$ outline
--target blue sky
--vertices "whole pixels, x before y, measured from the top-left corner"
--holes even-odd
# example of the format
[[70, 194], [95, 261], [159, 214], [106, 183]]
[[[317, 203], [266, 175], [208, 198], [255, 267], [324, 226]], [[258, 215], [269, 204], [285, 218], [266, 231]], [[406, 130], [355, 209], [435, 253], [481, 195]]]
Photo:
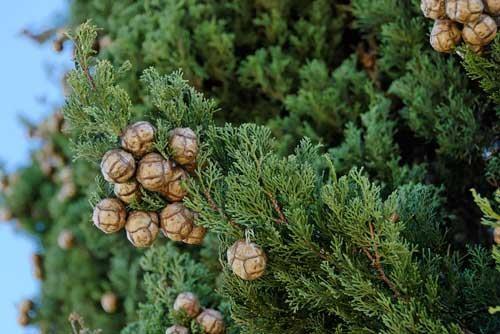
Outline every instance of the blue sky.
[[[25, 164], [33, 143], [29, 143], [25, 132], [18, 122], [18, 115], [22, 114], [33, 120], [39, 120], [61, 103], [60, 77], [63, 69], [71, 66], [68, 54], [59, 55], [54, 53], [50, 45], [41, 47], [18, 34], [22, 28], [30, 28], [37, 31], [50, 27], [54, 22], [62, 22], [66, 13], [65, 8], [67, 0], [16, 0], [16, 1], [0, 1], [0, 40], [1, 44], [0, 61], [0, 99], [1, 103], [0, 116], [0, 160], [4, 162], [10, 171]], [[14, 224], [0, 223], [0, 263], [2, 267], [0, 278], [0, 313], [1, 333], [15, 334], [36, 332], [33, 328], [21, 329], [16, 322], [17, 314], [16, 305], [22, 299], [36, 296], [38, 284], [32, 276], [31, 255], [36, 249], [36, 244], [25, 235], [15, 229]]]

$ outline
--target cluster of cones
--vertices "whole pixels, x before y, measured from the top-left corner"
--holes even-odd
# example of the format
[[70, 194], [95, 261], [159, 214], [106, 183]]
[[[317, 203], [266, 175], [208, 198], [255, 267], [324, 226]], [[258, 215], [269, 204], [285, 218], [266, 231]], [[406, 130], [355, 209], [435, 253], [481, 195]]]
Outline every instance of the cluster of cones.
[[430, 43], [435, 50], [439, 52], [452, 52], [462, 39], [474, 52], [481, 53], [484, 49], [496, 36], [500, 13], [500, 0], [421, 0], [421, 9], [424, 15], [429, 18], [435, 20], [430, 37]]
[[[196, 321], [206, 334], [222, 334], [225, 330], [225, 324], [221, 313], [217, 310], [208, 308], [202, 309], [199, 301], [196, 295], [190, 292], [183, 292], [178, 295], [174, 303], [174, 310], [178, 312], [184, 312], [190, 319], [195, 319]], [[166, 329], [166, 334], [188, 334], [190, 333], [189, 329], [181, 325], [174, 325]]]
[[[101, 171], [105, 179], [113, 185], [116, 198], [106, 198], [100, 201], [94, 208], [93, 219], [94, 224], [105, 233], [114, 233], [125, 227], [128, 239], [135, 247], [148, 247], [157, 239], [160, 228], [164, 235], [175, 241], [179, 241], [189, 244], [201, 244], [206, 232], [205, 228], [194, 223], [196, 214], [184, 206], [182, 202], [187, 193], [186, 184], [189, 174], [195, 168], [198, 151], [198, 141], [195, 132], [188, 128], [176, 128], [169, 132], [168, 151], [171, 156], [165, 157], [159, 153], [154, 151], [156, 128], [148, 122], [142, 121], [130, 125], [124, 132], [121, 138], [121, 148], [113, 149], [107, 152], [103, 157], [101, 163]], [[140, 203], [145, 190], [159, 194], [169, 202], [160, 213], [134, 210], [127, 212], [126, 205]]]

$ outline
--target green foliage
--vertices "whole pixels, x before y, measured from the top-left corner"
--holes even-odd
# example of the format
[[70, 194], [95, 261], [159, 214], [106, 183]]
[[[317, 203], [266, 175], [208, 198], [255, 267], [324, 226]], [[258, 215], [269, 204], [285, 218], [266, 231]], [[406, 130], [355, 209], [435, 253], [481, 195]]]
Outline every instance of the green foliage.
[[182, 72], [175, 72], [169, 76], [161, 76], [155, 69], [151, 68], [144, 71], [142, 79], [152, 103], [157, 109], [151, 112], [151, 118], [158, 119], [164, 121], [162, 127], [172, 128], [179, 127], [190, 127], [195, 128], [201, 125], [207, 126], [213, 122], [213, 115], [216, 110], [216, 106], [214, 101], [205, 99], [201, 94], [188, 85], [186, 81], [182, 77]]
[[348, 172], [352, 168], [356, 166], [365, 168], [380, 181], [388, 183], [389, 189], [394, 189], [399, 185], [408, 182], [417, 182], [423, 180], [425, 173], [425, 166], [421, 165], [411, 166], [406, 165], [400, 166], [400, 154], [398, 145], [394, 140], [396, 122], [392, 120], [390, 116], [391, 104], [390, 100], [374, 93], [372, 93], [370, 106], [368, 111], [361, 116], [362, 128], [358, 128], [352, 123], [348, 123], [345, 130], [345, 140], [341, 145], [330, 150], [330, 154], [335, 164], [337, 171], [344, 173]]
[[[34, 320], [42, 333], [55, 333], [68, 331], [69, 326], [67, 319], [69, 314], [76, 311], [96, 328], [104, 328], [110, 331], [119, 331], [123, 323], [134, 318], [134, 313], [140, 292], [136, 284], [139, 273], [133, 259], [134, 252], [122, 241], [116, 238], [106, 238], [95, 231], [88, 214], [90, 209], [85, 193], [85, 180], [91, 183], [93, 179], [77, 177], [89, 172], [89, 167], [86, 163], [78, 162], [70, 166], [67, 162], [68, 157], [64, 156], [65, 147], [69, 145], [68, 141], [54, 140], [60, 134], [54, 133], [49, 137], [42, 138], [44, 145], [54, 145], [54, 151], [51, 156], [43, 158], [34, 156], [29, 166], [17, 171], [17, 176], [12, 175], [6, 190], [2, 195], [3, 205], [11, 211], [20, 227], [37, 238], [39, 251], [43, 257], [41, 268], [44, 276], [39, 295], [35, 300]], [[101, 294], [106, 291], [113, 291], [119, 298], [122, 306], [117, 314], [109, 315], [103, 312], [100, 305]], [[65, 251], [59, 247], [57, 241], [59, 234], [63, 230], [70, 230], [75, 237], [75, 246]], [[57, 158], [64, 159], [63, 164], [48, 172], [40, 167], [48, 160]], [[68, 197], [60, 195], [67, 186], [75, 188], [75, 192]], [[74, 171], [63, 182], [60, 176], [68, 171]]]
[[481, 56], [467, 49], [461, 51], [465, 53], [463, 63], [470, 77], [475, 80], [479, 80], [481, 87], [487, 92], [491, 99], [493, 101], [498, 105], [500, 102], [500, 85], [498, 81], [498, 73], [500, 73], [500, 38], [498, 37], [492, 42], [490, 51], [488, 56]]
[[[345, 331], [405, 332], [412, 328], [421, 331], [458, 333], [465, 319], [471, 328], [494, 329], [498, 324], [480, 310], [481, 298], [474, 299], [464, 306], [456, 302], [466, 299], [471, 289], [470, 278], [474, 277], [484, 292], [491, 296], [498, 277], [487, 275], [488, 266], [480, 250], [471, 250], [471, 264], [459, 261], [457, 255], [449, 257], [440, 234], [440, 194], [435, 190], [418, 185], [405, 188], [382, 201], [379, 187], [370, 183], [361, 171], [355, 169], [338, 179], [334, 170], [325, 170], [329, 164], [319, 153], [319, 147], [304, 139], [292, 156], [283, 157], [276, 153], [277, 144], [268, 128], [251, 124], [219, 127], [196, 115], [206, 115], [199, 110], [214, 110], [214, 104], [199, 95], [187, 94], [179, 73], [164, 77], [149, 69], [143, 77], [153, 105], [152, 119], [181, 126], [189, 119], [199, 123], [204, 150], [199, 162], [200, 166], [190, 184], [190, 196], [185, 203], [199, 214], [198, 223], [208, 228], [218, 236], [223, 250], [238, 239], [247, 238], [264, 246], [269, 259], [268, 271], [263, 279], [250, 283], [237, 278], [224, 265], [220, 291], [229, 304], [230, 314], [236, 325], [230, 329], [243, 333], [322, 332], [332, 327]], [[139, 309], [139, 320], [124, 331], [159, 332], [172, 323], [185, 323], [187, 319], [170, 310], [173, 300], [180, 289], [214, 289], [214, 283], [201, 283], [199, 279], [213, 277], [171, 250], [156, 254], [156, 248], [143, 258], [144, 282], [146, 301]], [[367, 158], [374, 163], [372, 169], [383, 172], [383, 155], [396, 156], [397, 146], [390, 140], [394, 125], [389, 119], [390, 101], [371, 93], [372, 107], [362, 118], [368, 143], [377, 142], [377, 147], [366, 146]], [[443, 275], [463, 289], [456, 291], [440, 290], [439, 279]], [[407, 221], [393, 221], [390, 217], [398, 210]], [[164, 288], [157, 288], [158, 281], [166, 281]], [[427, 207], [417, 215], [422, 205]], [[202, 297], [208, 292], [199, 291]]]
[[[500, 214], [498, 214], [500, 205], [500, 191], [498, 188], [495, 192], [493, 196], [493, 205], [488, 199], [481, 197], [473, 188], [471, 190], [474, 200], [481, 210], [484, 216], [482, 219], [482, 223], [487, 226], [494, 228], [495, 238], [496, 245], [493, 245], [492, 256], [496, 263], [496, 268], [500, 273], [500, 245], [497, 241], [498, 236], [497, 235], [500, 228]], [[500, 312], [500, 306], [493, 307], [493, 306], [489, 308], [489, 313], [494, 314]]]
[[[481, 141], [474, 137], [479, 135], [479, 125], [474, 114], [476, 108], [478, 116], [482, 114], [482, 108], [477, 108], [473, 93], [467, 89], [465, 77], [457, 68], [453, 59], [444, 60], [441, 56], [435, 55], [416, 58], [407, 64], [407, 71], [405, 75], [393, 82], [390, 91], [402, 98], [406, 105], [402, 112], [403, 117], [408, 121], [408, 125], [420, 136], [429, 140], [435, 138], [439, 147], [437, 153], [457, 158], [466, 158], [478, 153], [476, 147], [469, 145], [469, 143]], [[440, 73], [440, 76], [433, 76], [432, 73]]]
[[174, 324], [181, 324], [192, 329], [192, 333], [201, 333], [194, 320], [190, 319], [184, 314], [173, 310], [173, 302], [179, 293], [186, 292], [191, 292], [197, 295], [202, 306], [209, 308], [220, 308], [221, 299], [215, 291], [217, 272], [210, 272], [207, 267], [184, 250], [180, 251], [170, 244], [155, 246], [146, 252], [141, 260], [141, 267], [144, 273], [143, 280], [144, 289], [146, 296], [144, 303], [139, 306], [138, 315], [139, 320], [127, 326], [121, 333], [164, 333], [166, 328]]
[[500, 184], [500, 157], [498, 156], [494, 156], [487, 160], [486, 168], [485, 177], [488, 182], [489, 183], [494, 186], [499, 186]]
[[[13, 211], [14, 216], [24, 230], [39, 236], [40, 250], [43, 254], [43, 270], [45, 275], [40, 294], [36, 301], [34, 320], [42, 332], [51, 333], [65, 332], [68, 328], [67, 317], [71, 312], [76, 312], [83, 317], [91, 327], [117, 333], [129, 322], [137, 320], [137, 310], [139, 302], [145, 297], [141, 282], [143, 273], [138, 262], [142, 254], [130, 246], [123, 235], [104, 235], [94, 227], [90, 221], [91, 208], [84, 193], [95, 192], [94, 187], [101, 187], [100, 193], [109, 195], [109, 190], [102, 184], [96, 183], [93, 177], [77, 178], [89, 172], [89, 166], [81, 160], [76, 161], [72, 166], [74, 182], [78, 185], [78, 195], [70, 200], [61, 201], [57, 195], [61, 185], [57, 180], [58, 171], [45, 175], [40, 168], [38, 160], [34, 159], [32, 165], [25, 169], [18, 171], [18, 176], [12, 176], [8, 190], [3, 195], [4, 205]], [[101, 309], [100, 302], [101, 294], [108, 291], [114, 292], [119, 297], [119, 308], [115, 314], [107, 314]], [[207, 275], [217, 274], [213, 250], [208, 246], [201, 255], [195, 250], [191, 251], [197, 259], [202, 259], [213, 271], [209, 274], [204, 270], [201, 275], [205, 280]], [[62, 250], [57, 243], [59, 232], [64, 229], [69, 229], [76, 237], [75, 247], [68, 250]], [[57, 146], [56, 150], [60, 154], [63, 149]], [[96, 171], [90, 168], [92, 177]], [[164, 258], [158, 258], [162, 263]], [[160, 207], [164, 206], [163, 199]], [[63, 166], [57, 169], [68, 168]], [[70, 145], [66, 140], [65, 145]], [[53, 141], [49, 138], [44, 140]]]
[[97, 35], [96, 30], [88, 22], [81, 25], [76, 31], [73, 37], [76, 47], [75, 59], [77, 68], [70, 72], [67, 79], [72, 91], [67, 101], [63, 112], [68, 123], [68, 131], [71, 131], [75, 140], [74, 146], [76, 158], [83, 157], [90, 161], [98, 161], [108, 148], [117, 142], [117, 138], [129, 123], [131, 116], [131, 102], [125, 90], [115, 84], [116, 76], [126, 69], [126, 65], [118, 70], [115, 70], [110, 62], [105, 60], [94, 60], [92, 46]]
[[[363, 166], [370, 176], [384, 183], [389, 192], [399, 185], [424, 179], [446, 184], [445, 195], [450, 202], [473, 209], [470, 199], [463, 202], [470, 187], [484, 188], [485, 180], [495, 181], [497, 165], [493, 159], [485, 166], [481, 159], [482, 149], [495, 139], [498, 114], [494, 105], [487, 103], [476, 88], [477, 84], [467, 78], [456, 56], [437, 54], [428, 44], [428, 34], [432, 23], [421, 15], [418, 0], [403, 2], [391, 0], [338, 2], [317, 1], [258, 1], [200, 2], [196, 0], [181, 2], [165, 0], [113, 2], [107, 1], [74, 1], [73, 22], [82, 22], [91, 17], [104, 28], [98, 34], [110, 36], [113, 43], [98, 55], [118, 65], [130, 60], [133, 69], [119, 81], [129, 93], [137, 117], [143, 116], [151, 101], [144, 101], [145, 91], [140, 79], [143, 70], [154, 66], [160, 75], [181, 69], [190, 84], [216, 100], [222, 111], [214, 114], [218, 121], [267, 123], [279, 140], [280, 151], [289, 154], [304, 135], [340, 154], [335, 165], [343, 174], [354, 166]], [[489, 66], [480, 66], [481, 62], [495, 63], [495, 54], [493, 45], [486, 57], [470, 59], [494, 80], [494, 73]], [[478, 227], [456, 211], [457, 223], [470, 232]], [[379, 104], [386, 116], [369, 117], [365, 114]], [[465, 176], [471, 182], [464, 186], [457, 180]], [[382, 153], [374, 162], [373, 154]], [[359, 133], [354, 128], [367, 130]]]
[[446, 246], [445, 231], [445, 213], [443, 209], [444, 203], [443, 201], [442, 190], [432, 186], [428, 186], [420, 184], [413, 185], [409, 184], [399, 188], [397, 192], [397, 207], [396, 211], [401, 221], [405, 222], [405, 229], [403, 236], [423, 249], [429, 249], [436, 252], [443, 251]]
[[190, 83], [216, 99], [225, 111], [224, 115], [219, 115], [219, 119], [238, 122], [258, 120], [262, 122], [280, 114], [285, 97], [296, 89], [296, 83], [301, 67], [313, 59], [319, 59], [328, 64], [338, 64], [345, 55], [340, 46], [348, 17], [345, 8], [325, 0], [304, 1], [230, 1], [222, 3], [215, 1], [202, 2], [194, 0], [181, 2], [169, 0], [115, 2], [114, 1], [75, 1], [72, 6], [73, 22], [80, 23], [94, 17], [96, 24], [103, 29], [101, 34], [109, 34], [114, 41], [103, 55], [117, 64], [130, 60], [134, 66], [134, 71], [122, 81], [134, 100], [140, 103], [142, 92], [138, 79], [144, 69], [154, 65], [160, 73], [165, 74], [181, 68]]
[[[369, 182], [359, 169], [339, 178], [330, 170], [331, 178], [325, 178], [325, 173], [315, 162], [323, 159], [314, 145], [306, 141], [299, 146], [294, 155], [284, 158], [276, 154], [269, 129], [253, 125], [244, 125], [237, 128], [228, 126], [207, 132], [207, 140], [214, 145], [223, 146], [232, 162], [211, 162], [191, 186], [191, 196], [187, 201], [188, 206], [200, 213], [198, 222], [219, 234], [224, 250], [238, 239], [247, 238], [264, 247], [269, 261], [265, 276], [254, 282], [246, 282], [233, 275], [228, 267], [224, 267], [222, 296], [229, 300], [233, 319], [240, 327], [242, 333], [327, 332], [329, 328], [339, 328], [340, 332], [376, 332], [395, 333], [410, 332], [459, 333], [466, 327], [473, 331], [479, 328], [487, 332], [497, 328], [500, 324], [483, 309], [480, 300], [486, 296], [471, 297], [477, 283], [493, 299], [499, 300], [497, 285], [500, 277], [491, 270], [486, 251], [471, 247], [468, 262], [460, 260], [458, 254], [450, 254], [440, 234], [443, 216], [440, 208], [442, 200], [439, 190], [421, 185], [408, 185], [382, 201], [379, 187]], [[451, 291], [440, 283], [443, 276], [449, 284], [460, 288]], [[389, 219], [394, 212], [402, 213], [400, 222]]]
[[285, 141], [292, 149], [296, 144], [297, 138], [304, 136], [326, 143], [330, 143], [338, 137], [342, 130], [343, 125], [350, 121], [355, 121], [369, 104], [369, 94], [374, 90], [368, 82], [368, 76], [364, 72], [357, 69], [357, 61], [355, 57], [351, 57], [345, 60], [330, 76], [326, 63], [318, 60], [314, 60], [304, 66], [300, 71], [300, 86], [297, 94], [291, 94], [286, 98], [285, 105], [290, 114], [282, 122], [277, 121], [272, 125], [273, 129], [279, 129], [285, 138], [292, 136], [289, 143]]
[[[488, 226], [496, 227], [500, 226], [500, 214], [496, 213], [495, 209], [493, 209], [492, 204], [487, 199], [482, 197], [473, 189], [471, 190], [474, 200], [481, 210], [484, 216], [482, 219], [482, 223]], [[494, 200], [497, 207], [500, 203], [500, 190], [497, 190], [494, 195]]]
[[[14, 177], [11, 177], [8, 187], [3, 193], [3, 204], [11, 212], [14, 217], [24, 217], [27, 212], [34, 212], [32, 217], [28, 216], [26, 217], [29, 221], [27, 226], [32, 234], [37, 232], [34, 225], [35, 220], [48, 211], [48, 202], [46, 198], [40, 196], [53, 192], [53, 186], [47, 183], [45, 178], [38, 164], [35, 163], [30, 166], [17, 171]], [[47, 226], [39, 226], [40, 234], [48, 228]], [[39, 193], [33, 192], [33, 189], [39, 189]]]
[[[40, 240], [46, 274], [34, 319], [42, 331], [55, 334], [66, 330], [68, 312], [77, 310], [92, 327], [114, 334], [128, 323], [124, 333], [162, 333], [167, 325], [187, 320], [171, 311], [174, 295], [183, 288], [197, 292], [209, 306], [221, 309], [232, 333], [427, 333], [496, 332], [500, 326], [498, 319], [485, 312], [484, 305], [499, 305], [499, 278], [484, 247], [464, 245], [486, 241], [468, 190], [472, 187], [489, 194], [498, 186], [500, 165], [496, 148], [498, 129], [498, 37], [482, 57], [460, 49], [468, 78], [456, 55], [436, 54], [427, 43], [432, 22], [421, 16], [418, 0], [274, 1], [75, 0], [71, 2], [71, 26], [91, 20], [103, 29], [96, 30], [87, 22], [70, 35], [76, 42], [76, 68], [67, 78], [73, 92], [63, 108], [72, 144], [58, 130], [46, 138], [73, 173], [74, 196], [62, 200], [57, 198], [65, 184], [45, 171], [44, 159], [35, 158], [3, 195], [0, 202], [15, 215], [22, 227]], [[135, 120], [150, 120], [158, 129], [155, 148], [167, 157], [166, 139], [170, 129], [187, 125], [197, 132], [202, 147], [194, 177], [190, 181], [189, 206], [199, 212], [199, 221], [212, 232], [202, 247], [184, 247], [162, 242], [145, 253], [133, 250], [122, 235], [103, 235], [90, 224], [91, 205], [112, 193], [94, 168], [106, 150], [116, 147], [122, 130]], [[225, 265], [219, 277], [226, 247], [241, 237], [258, 242], [270, 258], [266, 275], [253, 283], [236, 278]], [[114, 291], [121, 300], [116, 315], [104, 315], [98, 303], [103, 291]], [[163, 198], [144, 190], [142, 202], [129, 205], [132, 210], [158, 210], [166, 204]], [[71, 229], [78, 239], [76, 248], [62, 252], [55, 242], [62, 228]], [[112, 44], [98, 51], [94, 40], [110, 36]], [[497, 246], [492, 252], [497, 264], [500, 258]], [[201, 330], [190, 322], [192, 334]], [[59, 280], [71, 281], [59, 289]], [[372, 258], [379, 252], [380, 266]], [[388, 280], [381, 279], [380, 267]]]

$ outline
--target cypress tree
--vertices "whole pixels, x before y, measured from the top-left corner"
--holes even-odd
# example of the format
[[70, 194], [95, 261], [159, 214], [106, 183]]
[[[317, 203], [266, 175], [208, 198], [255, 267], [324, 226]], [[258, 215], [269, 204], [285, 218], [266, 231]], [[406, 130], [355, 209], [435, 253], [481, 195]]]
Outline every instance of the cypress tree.
[[[64, 109], [68, 133], [52, 132], [45, 141], [63, 160], [58, 169], [69, 163], [76, 189], [70, 199], [57, 198], [65, 183], [43, 173], [44, 165], [35, 159], [3, 196], [4, 205], [28, 232], [40, 238], [45, 277], [33, 320], [48, 334], [67, 328], [66, 317], [72, 310], [80, 313], [91, 327], [111, 331], [159, 333], [174, 324], [181, 324], [198, 334], [200, 325], [171, 309], [177, 293], [193, 291], [204, 306], [220, 310], [231, 333], [333, 332], [454, 333], [468, 332], [495, 333], [500, 326], [496, 317], [487, 311], [487, 306], [499, 305], [499, 277], [490, 254], [491, 234], [480, 223], [480, 214], [468, 189], [474, 188], [489, 198], [498, 186], [498, 81], [500, 50], [498, 36], [481, 56], [462, 46], [452, 55], [437, 54], [427, 42], [432, 23], [421, 14], [418, 1], [277, 1], [182, 2], [166, 1], [73, 1], [70, 27], [91, 18], [101, 29], [96, 31], [86, 23], [74, 36], [76, 43], [76, 70], [68, 76], [72, 93]], [[137, 120], [149, 120], [158, 128], [158, 140], [174, 127], [192, 127], [200, 137], [202, 162], [190, 182], [186, 205], [199, 214], [198, 221], [210, 231], [202, 248], [159, 241], [147, 252], [134, 250], [124, 237], [103, 235], [90, 224], [91, 207], [113, 191], [98, 175], [97, 165], [105, 151], [116, 146], [124, 127]], [[224, 253], [238, 239], [249, 239], [262, 247], [269, 259], [263, 278], [246, 283], [231, 272]], [[99, 298], [109, 290], [119, 296], [119, 309], [112, 315], [102, 313]], [[57, 236], [68, 227], [76, 237], [75, 247], [65, 251], [57, 246]], [[132, 205], [132, 209], [157, 210], [166, 204], [148, 193], [141, 203]], [[112, 41], [93, 58], [97, 40], [106, 38]], [[493, 226], [497, 222], [483, 202], [478, 202]], [[69, 285], [60, 287], [61, 278]]]

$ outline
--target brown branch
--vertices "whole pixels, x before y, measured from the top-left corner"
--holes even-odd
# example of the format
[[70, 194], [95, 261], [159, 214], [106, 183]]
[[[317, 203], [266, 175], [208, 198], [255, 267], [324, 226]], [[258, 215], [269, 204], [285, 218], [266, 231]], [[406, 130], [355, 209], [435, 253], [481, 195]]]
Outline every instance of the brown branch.
[[103, 331], [99, 329], [95, 330], [91, 330], [87, 328], [86, 328], [84, 320], [80, 315], [74, 312], [69, 315], [68, 321], [70, 322], [73, 333], [74, 334], [99, 334]]
[[90, 72], [89, 67], [87, 63], [89, 56], [84, 53], [79, 44], [77, 40], [75, 40], [75, 47], [73, 57], [75, 61], [81, 68], [89, 82], [93, 90], [96, 90], [96, 86], [94, 80], [91, 75]]
[[79, 328], [78, 327], [82, 328], [83, 326], [83, 320], [79, 314], [75, 313], [71, 313], [68, 319], [71, 325], [71, 326], [73, 333], [74, 334], [79, 334], [80, 332]]
[[85, 65], [86, 66], [82, 66], [82, 69], [89, 82], [90, 83], [93, 90], [96, 90], [96, 86], [94, 81], [91, 75], [90, 76], [89, 68]]
[[370, 253], [366, 248], [363, 248], [363, 252], [365, 253], [372, 263], [374, 263], [374, 259], [372, 255]]
[[277, 213], [279, 217], [279, 219], [272, 219], [278, 223], [282, 223], [283, 224], [287, 223], [286, 217], [284, 215], [276, 199], [270, 192], [266, 191], [264, 191], [271, 201], [274, 209]]
[[371, 261], [373, 267], [378, 271], [379, 277], [394, 293], [395, 297], [399, 298], [400, 294], [393, 282], [390, 281], [385, 272], [381, 263], [381, 257], [378, 251], [378, 245], [375, 239], [375, 235], [373, 223], [369, 222], [370, 233], [371, 239], [373, 243], [374, 252], [373, 256], [366, 248], [362, 248], [364, 252]]
[[[272, 220], [277, 223], [280, 224], [284, 224], [288, 223], [286, 218], [282, 211], [280, 206], [278, 202], [274, 196], [270, 192], [266, 191], [264, 191], [271, 201], [274, 209], [277, 213], [279, 217], [280, 218], [273, 218]], [[328, 255], [327, 254], [324, 249], [317, 250], [315, 246], [308, 240], [306, 241], [309, 247], [309, 249], [319, 256], [322, 260], [328, 261], [329, 259]]]
[[380, 87], [380, 80], [378, 80], [379, 73], [377, 61], [377, 46], [373, 38], [369, 38], [368, 43], [362, 42], [357, 45], [356, 51], [358, 58], [359, 63], [360, 63], [368, 75], [372, 80], [377, 87]]
[[400, 217], [398, 213], [396, 212], [394, 212], [390, 217], [389, 219], [391, 223], [397, 223], [400, 219]]
[[473, 334], [475, 333], [471, 331], [465, 327], [463, 323], [459, 322], [459, 323], [461, 327], [462, 332], [465, 334]]
[[54, 41], [53, 42], [53, 47], [54, 51], [59, 52], [60, 52], [63, 50], [64, 44], [65, 41], [69, 40], [69, 37], [66, 28], [61, 28], [56, 31], [56, 37]]
[[[284, 224], [288, 223], [286, 218], [282, 211], [278, 202], [274, 196], [270, 192], [266, 191], [264, 191], [271, 201], [274, 209], [277, 213], [279, 217], [280, 218], [273, 218], [272, 220], [279, 224]], [[322, 259], [326, 261], [328, 261], [329, 258], [324, 250], [324, 249], [317, 250], [315, 246], [308, 240], [306, 241], [310, 249], [315, 253]]]
[[323, 249], [322, 248], [318, 251], [313, 249], [311, 242], [310, 248], [314, 250], [316, 254], [322, 259], [326, 261], [330, 260], [329, 259], [329, 254]]
[[240, 226], [235, 223], [235, 221], [227, 217], [227, 216], [219, 206], [217, 206], [210, 193], [207, 189], [204, 189], [204, 194], [209, 204], [213, 210], [217, 212], [234, 227], [240, 228]]
[[21, 35], [23, 35], [32, 40], [40, 44], [44, 43], [52, 37], [60, 28], [51, 28], [38, 33], [36, 33], [28, 29], [24, 29], [21, 31]]
[[221, 212], [221, 210], [216, 204], [208, 191], [208, 190], [205, 189], [204, 192], [204, 194], [207, 199], [209, 203], [209, 204], [214, 211], [218, 211], [220, 214], [225, 216], [223, 212]]

